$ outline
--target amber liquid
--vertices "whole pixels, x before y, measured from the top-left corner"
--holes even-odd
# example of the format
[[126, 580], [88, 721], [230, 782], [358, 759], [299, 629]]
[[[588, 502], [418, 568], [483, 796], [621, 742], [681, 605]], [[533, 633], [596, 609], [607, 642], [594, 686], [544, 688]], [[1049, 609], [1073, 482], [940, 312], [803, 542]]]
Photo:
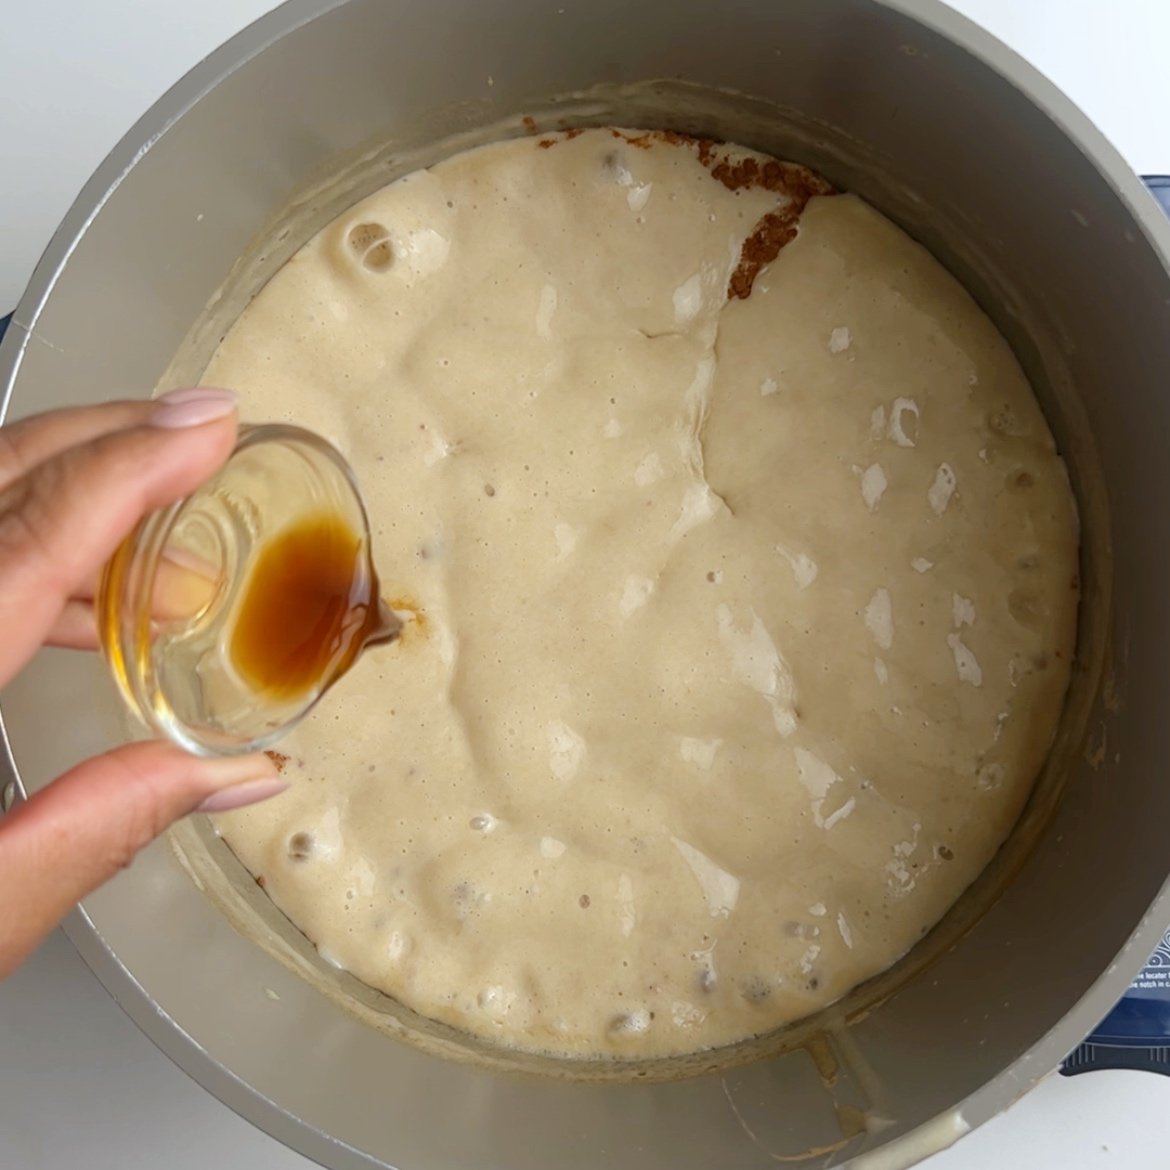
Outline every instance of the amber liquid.
[[342, 518], [329, 512], [302, 517], [261, 545], [243, 588], [243, 596], [230, 638], [229, 656], [237, 672], [262, 699], [289, 700], [327, 686], [345, 673], [367, 644], [394, 639], [402, 625], [379, 597], [377, 579], [359, 538]]

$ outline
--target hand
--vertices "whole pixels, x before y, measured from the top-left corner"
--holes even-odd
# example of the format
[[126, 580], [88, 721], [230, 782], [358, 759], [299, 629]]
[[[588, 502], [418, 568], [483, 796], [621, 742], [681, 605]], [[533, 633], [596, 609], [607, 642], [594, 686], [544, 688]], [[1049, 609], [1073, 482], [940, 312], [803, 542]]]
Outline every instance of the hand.
[[[84, 648], [98, 645], [91, 600], [101, 566], [142, 516], [193, 491], [221, 466], [232, 450], [236, 434], [235, 397], [223, 390], [193, 389], [173, 392], [153, 402], [121, 402], [49, 413], [0, 429], [0, 687], [7, 683], [43, 644]], [[76, 766], [0, 820], [0, 886], [5, 890], [0, 918], [0, 979], [22, 962], [74, 903], [131, 862], [135, 853], [180, 817], [194, 810], [221, 811], [271, 797], [286, 786], [265, 754], [218, 759], [196, 758], [163, 741], [126, 745]]]

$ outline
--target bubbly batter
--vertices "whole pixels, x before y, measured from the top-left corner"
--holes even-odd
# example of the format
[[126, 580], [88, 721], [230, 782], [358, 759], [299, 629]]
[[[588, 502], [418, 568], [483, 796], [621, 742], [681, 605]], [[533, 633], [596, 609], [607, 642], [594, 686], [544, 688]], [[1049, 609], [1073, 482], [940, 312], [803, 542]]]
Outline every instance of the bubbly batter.
[[284, 747], [293, 787], [280, 799], [219, 818], [225, 839], [326, 958], [423, 1013], [502, 1044], [575, 1055], [659, 1056], [726, 1044], [778, 1027], [829, 1003], [906, 952], [980, 872], [1011, 828], [1051, 742], [1068, 680], [1077, 600], [1077, 529], [1072, 496], [1049, 430], [1007, 343], [932, 256], [865, 204], [801, 170], [740, 150], [664, 135], [602, 129], [496, 143], [406, 177], [354, 207], [305, 246], [248, 307], [220, 347], [205, 380], [241, 390], [245, 418], [293, 421], [326, 434], [351, 458], [363, 485], [386, 595], [418, 610], [399, 644], [370, 651]]

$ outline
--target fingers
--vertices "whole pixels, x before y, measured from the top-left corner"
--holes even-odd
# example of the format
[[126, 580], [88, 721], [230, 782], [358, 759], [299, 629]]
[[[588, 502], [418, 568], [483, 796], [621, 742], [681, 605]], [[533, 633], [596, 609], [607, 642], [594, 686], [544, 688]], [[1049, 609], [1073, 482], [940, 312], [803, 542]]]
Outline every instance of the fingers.
[[[47, 636], [57, 645], [92, 646], [97, 643], [92, 608], [83, 601], [100, 567], [142, 515], [190, 493], [217, 470], [231, 452], [236, 432], [234, 399], [228, 392], [197, 389], [172, 393], [153, 403], [115, 403], [88, 409], [57, 412], [0, 429], [0, 629], [6, 634], [0, 649], [0, 684], [7, 681]], [[195, 808], [226, 809], [269, 797], [285, 787], [269, 758], [260, 755], [206, 761], [161, 743], [134, 744], [78, 766], [0, 822], [0, 871], [6, 878], [0, 922], [0, 978], [22, 960], [74, 902], [128, 864], [136, 852], [174, 820]], [[178, 566], [174, 593], [185, 600], [190, 590], [191, 569]]]
[[115, 432], [158, 422], [157, 416], [167, 408], [195, 401], [207, 404], [209, 394], [224, 396], [228, 392], [200, 387], [169, 392], [159, 400], [117, 401], [86, 407], [69, 408], [43, 413], [0, 428], [0, 488], [5, 487], [43, 462], [71, 448]]
[[170, 548], [166, 551], [157, 564], [151, 603], [152, 617], [158, 621], [176, 620], [192, 617], [212, 600], [221, 582], [221, 569], [183, 549]]
[[57, 617], [45, 638], [45, 644], [60, 648], [84, 650], [97, 650], [100, 644], [93, 605], [90, 601], [74, 599], [67, 602]]
[[196, 758], [162, 742], [131, 744], [77, 766], [0, 821], [0, 871], [4, 876], [0, 922], [0, 979], [17, 967], [76, 902], [129, 864], [136, 853], [180, 817], [196, 809], [221, 812], [272, 797], [287, 787], [270, 759], [263, 754], [215, 759]]
[[[205, 562], [198, 562], [184, 550], [170, 550], [158, 561], [152, 600], [152, 617], [158, 621], [177, 620], [191, 617], [211, 601], [220, 582], [219, 570]], [[101, 645], [93, 601], [95, 591], [93, 582], [86, 581], [76, 589], [72, 598], [66, 602], [44, 639], [45, 644], [58, 648], [96, 650]]]
[[[233, 397], [225, 391], [189, 390], [169, 394], [151, 405], [145, 424], [103, 434], [50, 456], [0, 491], [0, 628], [6, 633], [0, 648], [0, 685], [7, 681], [53, 630], [68, 601], [92, 582], [93, 576], [140, 517], [193, 491], [220, 467], [233, 448], [236, 431]], [[14, 447], [27, 453], [38, 444], [27, 436]]]
[[154, 404], [149, 401], [118, 401], [91, 407], [71, 408], [44, 413], [0, 428], [0, 488], [5, 487], [46, 460], [70, 448], [117, 431], [147, 424]]

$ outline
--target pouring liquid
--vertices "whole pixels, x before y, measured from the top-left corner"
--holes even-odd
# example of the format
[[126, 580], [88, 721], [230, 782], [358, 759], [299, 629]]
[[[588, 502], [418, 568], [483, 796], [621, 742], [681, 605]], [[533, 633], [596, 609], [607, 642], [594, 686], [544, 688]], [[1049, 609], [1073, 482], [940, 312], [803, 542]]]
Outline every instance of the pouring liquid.
[[360, 538], [340, 515], [332, 512], [318, 512], [301, 517], [269, 538], [259, 549], [243, 587], [242, 598], [230, 636], [228, 652], [233, 667], [261, 701], [288, 701], [328, 686], [346, 672], [367, 645], [397, 639], [403, 625], [380, 597], [378, 579]]

